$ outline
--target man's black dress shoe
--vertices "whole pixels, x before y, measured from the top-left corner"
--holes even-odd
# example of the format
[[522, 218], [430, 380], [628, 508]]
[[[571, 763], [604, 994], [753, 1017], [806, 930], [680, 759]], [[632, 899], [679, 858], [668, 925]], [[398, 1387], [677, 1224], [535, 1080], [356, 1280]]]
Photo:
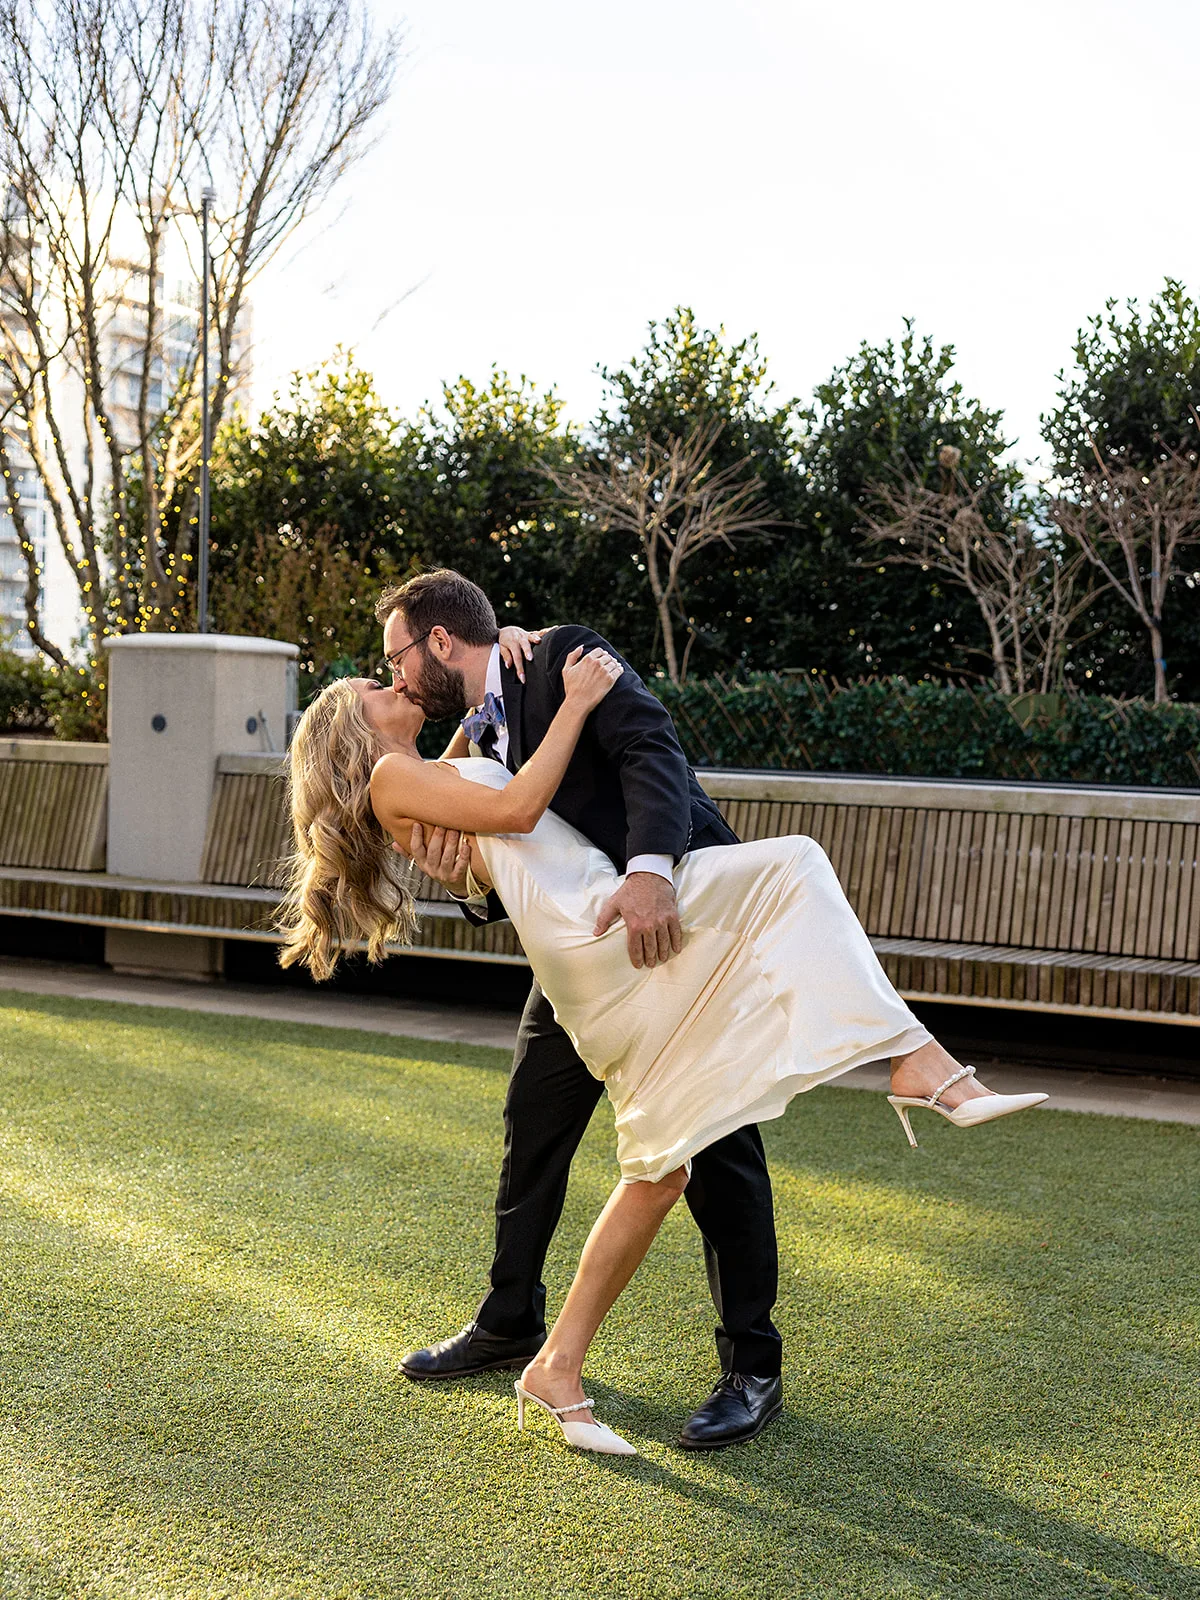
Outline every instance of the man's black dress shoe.
[[763, 1378], [731, 1372], [723, 1374], [709, 1397], [685, 1424], [679, 1439], [680, 1447], [690, 1450], [713, 1450], [754, 1439], [783, 1409], [781, 1377]]
[[519, 1340], [493, 1335], [472, 1322], [456, 1335], [437, 1344], [407, 1354], [400, 1363], [401, 1371], [410, 1379], [454, 1379], [485, 1371], [522, 1368], [537, 1354], [546, 1338], [543, 1332]]

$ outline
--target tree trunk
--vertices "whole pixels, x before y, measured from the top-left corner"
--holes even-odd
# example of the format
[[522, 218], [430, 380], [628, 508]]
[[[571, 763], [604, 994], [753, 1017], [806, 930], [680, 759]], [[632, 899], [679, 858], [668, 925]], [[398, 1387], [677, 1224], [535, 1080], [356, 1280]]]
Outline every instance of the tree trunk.
[[1165, 662], [1163, 658], [1163, 640], [1160, 618], [1155, 617], [1150, 620], [1149, 628], [1154, 666], [1154, 703], [1166, 703], [1169, 699], [1166, 677]]
[[994, 666], [1000, 690], [1005, 695], [1013, 692], [1011, 675], [1000, 631], [992, 616], [985, 611], [984, 614], [989, 633]]
[[649, 547], [647, 541], [642, 541], [648, 577], [663, 637], [663, 645], [669, 679], [677, 687], [680, 681], [670, 609], [670, 598], [664, 591], [658, 571], [656, 557]]
[[681, 684], [669, 604], [664, 595], [657, 600], [658, 613], [663, 634], [663, 641], [668, 675], [672, 684], [677, 687]]

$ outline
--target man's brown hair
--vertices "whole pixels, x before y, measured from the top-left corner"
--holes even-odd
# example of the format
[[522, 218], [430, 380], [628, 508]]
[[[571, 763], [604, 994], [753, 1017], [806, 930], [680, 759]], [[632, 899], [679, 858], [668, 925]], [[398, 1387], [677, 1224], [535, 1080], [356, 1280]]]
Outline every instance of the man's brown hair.
[[402, 613], [410, 634], [416, 639], [439, 626], [467, 645], [491, 645], [498, 638], [498, 624], [494, 610], [484, 591], [472, 581], [452, 569], [435, 569], [418, 575], [397, 586], [386, 588], [377, 601], [375, 615], [382, 625], [396, 610]]

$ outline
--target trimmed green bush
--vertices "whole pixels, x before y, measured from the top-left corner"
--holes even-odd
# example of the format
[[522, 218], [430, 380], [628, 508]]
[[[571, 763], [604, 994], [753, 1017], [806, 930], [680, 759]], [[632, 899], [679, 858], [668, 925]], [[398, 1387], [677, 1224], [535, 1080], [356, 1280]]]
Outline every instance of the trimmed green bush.
[[52, 685], [48, 700], [55, 736], [64, 740], [103, 742], [107, 737], [107, 700], [106, 685], [95, 666], [74, 667], [67, 671], [56, 670], [52, 675]]
[[40, 659], [26, 658], [9, 649], [0, 648], [0, 733], [21, 736], [53, 733], [53, 721], [50, 701], [53, 685], [52, 674]]
[[1192, 787], [1200, 784], [1200, 704], [1154, 703], [1078, 694], [1010, 697], [987, 687], [954, 686], [892, 678], [845, 684], [813, 675], [758, 673], [731, 682], [718, 678], [689, 681], [679, 688], [662, 679], [650, 684], [676, 721], [689, 756], [698, 766], [1030, 781], [1060, 781], [1158, 787]]
[[90, 668], [59, 669], [38, 659], [24, 657], [11, 650], [0, 648], [0, 736], [51, 736], [66, 740], [103, 741], [106, 737], [106, 699], [103, 684]]

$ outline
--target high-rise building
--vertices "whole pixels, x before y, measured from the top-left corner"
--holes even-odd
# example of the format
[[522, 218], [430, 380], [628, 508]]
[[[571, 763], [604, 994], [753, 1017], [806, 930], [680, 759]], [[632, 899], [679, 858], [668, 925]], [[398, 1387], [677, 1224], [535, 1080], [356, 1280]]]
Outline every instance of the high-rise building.
[[[100, 308], [98, 331], [106, 404], [116, 442], [126, 459], [137, 450], [143, 377], [146, 373], [148, 419], [158, 424], [200, 345], [199, 226], [191, 214], [180, 216], [162, 243], [155, 283], [155, 327], [150, 330], [149, 279], [143, 236], [135, 214], [121, 214], [95, 296]], [[30, 459], [13, 414], [3, 425], [15, 476], [19, 469], [21, 503], [41, 571], [40, 618], [44, 633], [68, 654], [80, 654], [84, 623], [77, 580], [53, 522], [52, 507]], [[52, 370], [51, 396], [67, 469], [76, 486], [87, 485], [96, 517], [103, 518], [111, 477], [108, 446], [101, 437], [76, 364], [61, 357]], [[34, 650], [25, 626], [26, 566], [6, 499], [0, 502], [0, 635], [26, 654]], [[234, 378], [225, 402], [226, 417], [233, 404], [249, 405], [251, 317], [248, 303], [236, 326], [233, 353]], [[215, 331], [210, 337], [210, 382], [215, 381], [218, 365]], [[46, 320], [58, 320], [64, 310], [51, 302]], [[0, 410], [6, 400], [0, 383]]]
[[[0, 485], [0, 643], [30, 653], [33, 648], [25, 628], [28, 565], [12, 507], [15, 500], [26, 539], [33, 545], [37, 565], [44, 574], [47, 509], [41, 483], [28, 450], [28, 436], [16, 401], [15, 384], [8, 360], [0, 364], [0, 426], [3, 430], [3, 481]], [[5, 254], [0, 266], [0, 343], [9, 359], [29, 350], [29, 338], [16, 307], [21, 296], [10, 292], [28, 265], [27, 240], [22, 234], [20, 212], [10, 194], [0, 224], [4, 231]]]
[[[0, 644], [29, 655], [34, 649], [25, 627], [28, 566], [11, 510], [7, 484], [0, 500]], [[26, 538], [33, 544], [36, 561], [42, 575], [39, 597], [39, 614], [43, 613], [45, 597], [46, 537], [48, 510], [40, 481], [17, 430], [10, 426], [6, 431], [8, 436], [11, 483], [19, 502], [19, 510]]]

